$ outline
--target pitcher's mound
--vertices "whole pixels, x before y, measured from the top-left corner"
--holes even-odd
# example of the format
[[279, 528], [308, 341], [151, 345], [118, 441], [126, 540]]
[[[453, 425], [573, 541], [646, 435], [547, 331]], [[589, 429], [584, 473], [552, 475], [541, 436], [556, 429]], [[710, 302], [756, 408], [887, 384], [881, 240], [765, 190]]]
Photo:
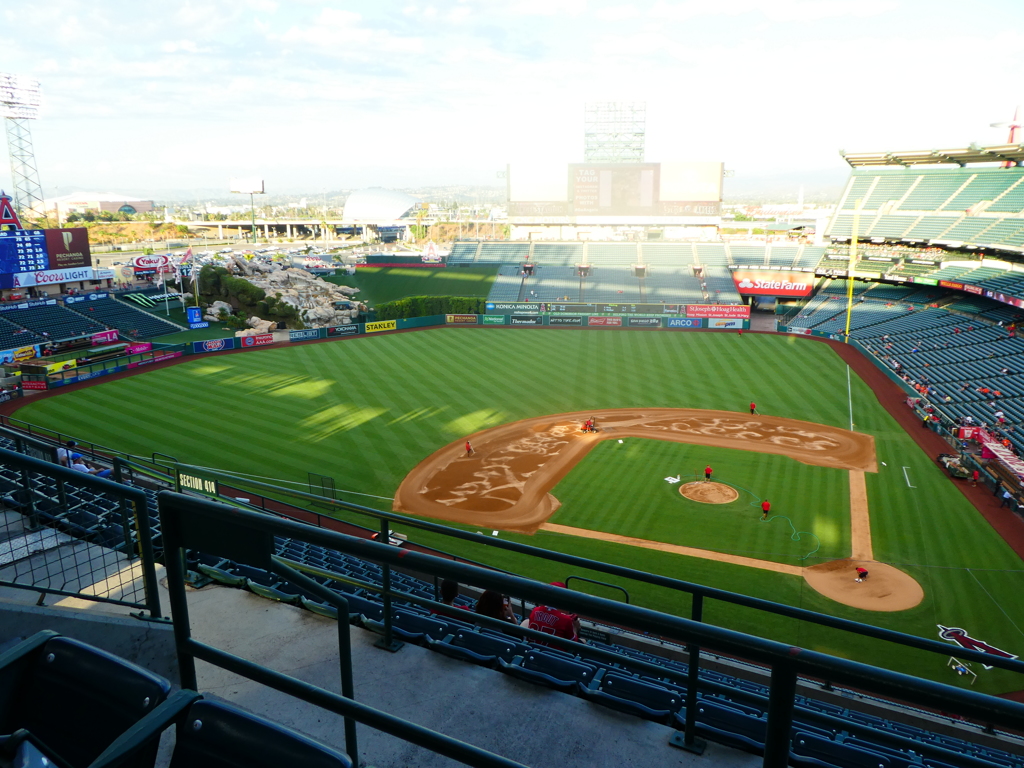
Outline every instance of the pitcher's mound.
[[739, 498], [739, 493], [733, 488], [725, 484], [714, 482], [698, 482], [685, 483], [680, 487], [679, 492], [688, 499], [702, 503], [715, 504], [723, 504], [733, 502]]
[[[811, 587], [828, 598], [853, 607], [868, 610], [893, 612], [907, 610], [920, 604], [924, 597], [924, 591], [918, 582], [908, 574], [892, 566], [877, 562], [848, 559], [842, 559], [819, 564], [805, 569], [804, 578]], [[856, 573], [855, 568], [860, 565], [869, 570], [869, 577], [860, 583], [855, 581]]]

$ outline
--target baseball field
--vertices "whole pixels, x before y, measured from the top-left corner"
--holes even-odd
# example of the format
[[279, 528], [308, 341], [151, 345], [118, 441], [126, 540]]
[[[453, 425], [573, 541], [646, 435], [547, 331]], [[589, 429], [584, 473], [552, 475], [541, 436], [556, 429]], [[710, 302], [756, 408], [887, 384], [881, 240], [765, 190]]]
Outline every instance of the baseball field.
[[[455, 328], [427, 330], [202, 358], [27, 403], [16, 417], [140, 455], [161, 451], [188, 463], [305, 485], [308, 471], [332, 477], [349, 501], [431, 517], [500, 536], [933, 638], [940, 623], [1014, 654], [1024, 647], [1024, 563], [876, 399], [830, 347], [787, 335]], [[712, 601], [705, 604], [705, 620], [787, 642], [951, 683], [969, 685], [946, 668], [944, 659]], [[565, 567], [416, 532], [413, 539], [540, 579], [566, 579]], [[688, 616], [689, 598], [632, 582], [624, 585], [634, 603]], [[697, 501], [680, 492], [711, 464], [714, 482], [732, 490], [722, 504]], [[994, 693], [1024, 690], [1016, 675], [978, 668], [977, 690]], [[486, 480], [479, 500], [465, 494], [466, 477]], [[508, 522], [507, 510], [531, 507], [529, 523]], [[596, 415], [600, 432], [584, 435], [578, 425]], [[855, 583], [854, 564], [866, 563], [873, 576]], [[615, 598], [616, 593], [594, 585], [592, 592]], [[760, 510], [766, 498], [772, 505], [766, 520]]]

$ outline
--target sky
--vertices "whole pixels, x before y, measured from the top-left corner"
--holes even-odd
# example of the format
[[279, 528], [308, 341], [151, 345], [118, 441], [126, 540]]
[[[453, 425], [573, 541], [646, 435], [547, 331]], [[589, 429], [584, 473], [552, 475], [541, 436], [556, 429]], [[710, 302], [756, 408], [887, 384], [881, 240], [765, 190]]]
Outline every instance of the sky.
[[[0, 5], [0, 70], [41, 80], [45, 102], [32, 131], [40, 177], [47, 195], [73, 191], [227, 190], [232, 176], [263, 176], [268, 192], [307, 193], [372, 186], [505, 185], [498, 175], [508, 163], [559, 164], [582, 161], [584, 105], [591, 101], [646, 101], [647, 160], [723, 160], [738, 181], [784, 174], [795, 179], [846, 174], [839, 152], [921, 149], [1005, 142], [1007, 131], [989, 123], [1009, 120], [1024, 97], [1024, 2], [1016, 0], [739, 0], [656, 0], [644, 3], [615, 0], [498, 0], [335, 2], [251, 0], [157, 3], [117, 0], [48, 0]], [[10, 187], [9, 165], [0, 161], [0, 187]]]

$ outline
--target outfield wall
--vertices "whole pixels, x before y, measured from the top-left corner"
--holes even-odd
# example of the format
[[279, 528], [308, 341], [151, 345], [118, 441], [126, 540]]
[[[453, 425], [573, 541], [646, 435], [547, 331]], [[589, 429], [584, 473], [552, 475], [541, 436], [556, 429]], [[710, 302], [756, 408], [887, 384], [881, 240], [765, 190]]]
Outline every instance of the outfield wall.
[[699, 330], [749, 330], [750, 319], [707, 317], [700, 318], [663, 316], [514, 314], [504, 315], [448, 314], [422, 317], [368, 322], [333, 327], [282, 332], [196, 341], [185, 344], [159, 345], [143, 352], [45, 375], [22, 375], [22, 389], [37, 391], [53, 389], [184, 356], [256, 349], [288, 343], [302, 343], [432, 327], [457, 327], [556, 328], [563, 329], [596, 328], [616, 330], [667, 330], [676, 331]]

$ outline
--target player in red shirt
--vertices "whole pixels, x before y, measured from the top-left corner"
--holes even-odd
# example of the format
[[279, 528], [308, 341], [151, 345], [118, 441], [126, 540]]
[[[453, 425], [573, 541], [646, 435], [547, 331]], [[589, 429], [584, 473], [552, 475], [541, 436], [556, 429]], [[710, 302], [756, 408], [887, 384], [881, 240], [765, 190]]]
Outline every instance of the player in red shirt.
[[868, 577], [869, 571], [861, 566], [856, 567], [857, 578], [854, 580], [857, 582], [861, 582]]
[[705, 468], [705, 482], [710, 481], [710, 479], [712, 475], [712, 468], [709, 464]]
[[771, 507], [770, 501], [766, 499], [761, 502], [762, 514], [762, 520], [767, 520]]
[[466, 455], [467, 457], [471, 455], [473, 453], [473, 449], [470, 442], [467, 440], [466, 445], [465, 443]]
[[750, 403], [750, 414], [754, 416], [756, 409], [756, 404], [753, 400]]
[[[530, 613], [528, 625], [530, 629], [579, 642], [579, 621], [578, 616], [549, 606], [537, 605]], [[552, 586], [565, 588], [565, 584], [561, 582], [551, 582]]]

